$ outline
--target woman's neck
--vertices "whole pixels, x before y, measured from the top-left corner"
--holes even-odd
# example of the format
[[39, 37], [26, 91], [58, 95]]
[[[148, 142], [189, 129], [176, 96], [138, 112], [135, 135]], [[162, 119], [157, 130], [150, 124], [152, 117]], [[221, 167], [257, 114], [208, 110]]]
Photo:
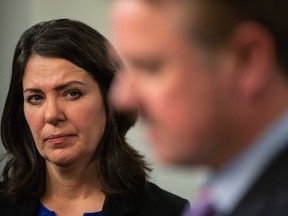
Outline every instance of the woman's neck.
[[41, 200], [42, 204], [49, 209], [55, 211], [59, 215], [69, 213], [70, 216], [72, 211], [74, 215], [83, 215], [84, 212], [96, 212], [101, 210], [105, 199], [105, 195], [101, 190], [96, 171], [95, 164], [91, 163], [91, 164], [85, 166], [69, 167], [61, 167], [51, 164], [47, 161], [46, 170], [46, 187], [45, 192]]

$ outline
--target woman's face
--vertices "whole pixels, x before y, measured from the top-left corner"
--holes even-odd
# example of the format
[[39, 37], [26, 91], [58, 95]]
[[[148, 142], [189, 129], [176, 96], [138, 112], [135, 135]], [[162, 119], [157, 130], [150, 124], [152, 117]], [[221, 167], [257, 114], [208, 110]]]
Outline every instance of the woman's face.
[[30, 58], [24, 71], [23, 84], [24, 106], [24, 114], [33, 136], [37, 148], [42, 157], [51, 163], [60, 166], [64, 166], [76, 163], [89, 163], [104, 132], [106, 121], [105, 109], [97, 82], [83, 69], [64, 59], [58, 58], [51, 58], [35, 55]]

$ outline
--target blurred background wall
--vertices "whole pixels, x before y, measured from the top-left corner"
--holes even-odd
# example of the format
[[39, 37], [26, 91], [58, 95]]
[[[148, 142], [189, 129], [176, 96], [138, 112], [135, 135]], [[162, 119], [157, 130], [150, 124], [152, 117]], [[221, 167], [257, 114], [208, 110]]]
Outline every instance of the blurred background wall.
[[[14, 49], [19, 38], [23, 31], [32, 25], [42, 21], [59, 18], [66, 18], [77, 19], [91, 26], [107, 37], [109, 38], [108, 26], [108, 20], [109, 0], [86, 0], [82, 1], [78, 0], [0, 0], [0, 111], [1, 117], [10, 79], [11, 67]], [[205, 174], [201, 169], [187, 169], [176, 167], [165, 167], [158, 164], [153, 158], [153, 153], [149, 147], [149, 145], [141, 133], [141, 123], [138, 122], [134, 128], [129, 131], [128, 136], [128, 140], [130, 144], [143, 153], [152, 162], [152, 166], [154, 170], [151, 176], [151, 181], [155, 182], [161, 187], [178, 195], [189, 199], [192, 198], [194, 193], [201, 182]], [[0, 154], [5, 152], [1, 143], [0, 148]]]

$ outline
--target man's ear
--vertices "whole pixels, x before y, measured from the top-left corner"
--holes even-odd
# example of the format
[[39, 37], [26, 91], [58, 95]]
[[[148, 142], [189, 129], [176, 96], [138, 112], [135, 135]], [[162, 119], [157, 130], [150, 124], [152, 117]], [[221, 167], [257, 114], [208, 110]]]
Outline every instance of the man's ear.
[[237, 75], [237, 84], [238, 92], [244, 100], [254, 100], [258, 98], [262, 94], [270, 79], [274, 68], [276, 64], [275, 61], [276, 58], [275, 53], [275, 46], [274, 41], [270, 33], [261, 25], [254, 22], [244, 22], [236, 27], [230, 36], [228, 40], [229, 46], [231, 48], [234, 55], [236, 64], [235, 68]]

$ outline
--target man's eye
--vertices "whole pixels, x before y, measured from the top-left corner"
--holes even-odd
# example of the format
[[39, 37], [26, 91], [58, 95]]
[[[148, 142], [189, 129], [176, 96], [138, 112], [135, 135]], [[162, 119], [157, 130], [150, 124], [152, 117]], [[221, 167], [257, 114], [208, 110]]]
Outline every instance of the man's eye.
[[143, 66], [144, 69], [148, 72], [150, 72], [155, 73], [159, 71], [161, 67], [161, 64], [157, 62], [153, 63], [148, 63]]
[[66, 97], [69, 97], [67, 98], [73, 100], [77, 99], [82, 96], [82, 95], [81, 91], [77, 90], [68, 90], [65, 94]]
[[27, 98], [27, 102], [33, 105], [35, 105], [40, 104], [43, 98], [42, 96], [38, 95], [32, 95]]
[[164, 62], [166, 62], [165, 58], [159, 58], [155, 57], [151, 58], [145, 58], [133, 59], [130, 61], [130, 65], [132, 69], [133, 67], [136, 71], [143, 72], [144, 74], [155, 75], [159, 75], [157, 74], [164, 70], [163, 69], [166, 63]]

